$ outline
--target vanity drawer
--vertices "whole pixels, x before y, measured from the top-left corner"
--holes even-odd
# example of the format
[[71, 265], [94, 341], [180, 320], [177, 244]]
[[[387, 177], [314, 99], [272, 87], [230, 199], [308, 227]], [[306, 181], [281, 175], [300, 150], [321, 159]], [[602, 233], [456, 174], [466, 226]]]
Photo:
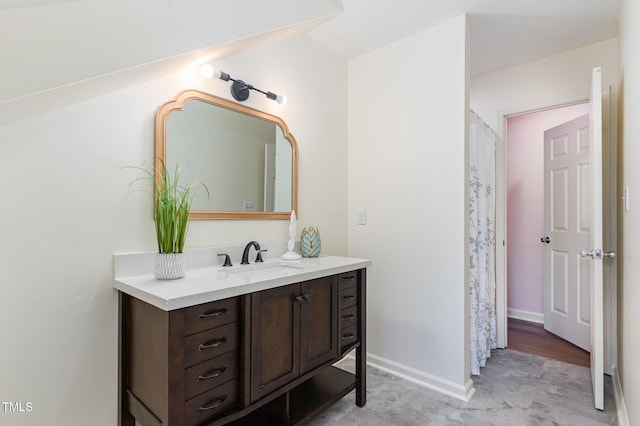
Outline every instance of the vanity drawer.
[[185, 402], [184, 411], [185, 420], [184, 424], [188, 426], [199, 425], [221, 414], [237, 405], [239, 401], [239, 387], [238, 380], [231, 380], [221, 385]]
[[344, 350], [345, 348], [354, 344], [358, 341], [358, 330], [356, 325], [354, 325], [349, 327], [342, 329], [340, 333], [340, 340], [341, 350]]
[[239, 351], [233, 351], [228, 353], [188, 368], [185, 370], [185, 399], [189, 399], [232, 379], [235, 379], [239, 374]]
[[226, 325], [185, 337], [185, 368], [203, 361], [210, 359], [239, 348], [239, 330], [238, 323], [234, 322]]
[[338, 283], [340, 289], [344, 289], [350, 287], [356, 287], [358, 280], [358, 271], [349, 271], [351, 272], [343, 273], [338, 275]]
[[189, 307], [184, 310], [185, 320], [185, 335], [190, 335], [205, 330], [233, 322], [238, 320], [239, 304], [239, 298], [235, 297]]
[[357, 286], [352, 286], [354, 287], [342, 288], [340, 289], [339, 304], [339, 309], [344, 309], [353, 306], [357, 305]]
[[352, 306], [352, 307], [341, 310], [340, 315], [340, 322], [339, 326], [341, 329], [352, 326], [357, 324], [358, 320], [357, 311], [357, 306]]

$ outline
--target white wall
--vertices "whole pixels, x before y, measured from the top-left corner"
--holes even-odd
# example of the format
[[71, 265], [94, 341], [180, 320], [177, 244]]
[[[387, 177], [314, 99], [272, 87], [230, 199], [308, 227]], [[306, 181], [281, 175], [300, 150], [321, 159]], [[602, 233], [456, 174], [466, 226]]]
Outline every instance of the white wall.
[[[202, 81], [195, 71], [174, 74], [5, 126], [0, 128], [0, 178], [3, 183], [0, 210], [0, 255], [2, 270], [0, 308], [0, 384], [0, 401], [31, 402], [33, 409], [28, 413], [7, 413], [0, 408], [0, 424], [23, 425], [116, 425], [117, 341], [117, 296], [112, 287], [113, 252], [156, 251], [150, 195], [129, 190], [128, 185], [138, 172], [123, 167], [153, 163], [153, 119], [157, 107], [184, 89], [200, 89], [230, 98], [228, 84], [218, 80]], [[300, 153], [300, 181], [299, 214], [301, 226], [312, 224], [321, 227], [324, 253], [343, 255], [347, 252], [346, 199], [346, 97], [347, 63], [303, 36], [223, 60], [219, 63], [224, 70], [257, 86], [287, 95], [289, 103], [283, 108], [262, 96], [252, 95], [248, 104], [283, 118], [296, 138]], [[186, 248], [257, 241], [285, 241], [288, 237], [288, 221], [193, 221], [189, 231]]]
[[[461, 397], [466, 396], [469, 374], [465, 303], [467, 299], [466, 204], [465, 140], [467, 124], [466, 17], [460, 16], [437, 26], [353, 59], [349, 63], [349, 199], [348, 203], [349, 255], [373, 259], [368, 276], [368, 350], [371, 362]], [[367, 209], [367, 225], [356, 225], [357, 209]]]
[[616, 87], [618, 70], [618, 43], [616, 38], [605, 41], [495, 72], [473, 77], [470, 88], [470, 106], [493, 128], [500, 132], [503, 128], [500, 115], [525, 112], [551, 106], [561, 105], [579, 99], [588, 99], [592, 67], [602, 66], [603, 84]]
[[620, 80], [619, 84], [623, 91], [619, 103], [619, 129], [618, 174], [619, 194], [624, 186], [629, 186], [630, 209], [625, 213], [620, 203], [618, 210], [618, 233], [619, 243], [618, 274], [619, 278], [618, 289], [618, 342], [618, 371], [621, 382], [630, 425], [640, 424], [640, 367], [638, 360], [640, 349], [640, 334], [637, 329], [640, 322], [640, 287], [637, 280], [640, 275], [640, 215], [640, 168], [637, 163], [640, 158], [640, 120], [640, 57], [637, 52], [640, 41], [640, 3], [634, 0], [623, 0], [620, 37]]

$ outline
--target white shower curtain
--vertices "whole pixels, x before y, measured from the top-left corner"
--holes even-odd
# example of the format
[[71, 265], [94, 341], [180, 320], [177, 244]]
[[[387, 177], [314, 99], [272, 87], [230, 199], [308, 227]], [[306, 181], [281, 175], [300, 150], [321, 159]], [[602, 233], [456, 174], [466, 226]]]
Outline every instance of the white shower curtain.
[[476, 375], [480, 374], [480, 368], [486, 365], [486, 359], [490, 357], [491, 349], [496, 349], [496, 292], [495, 269], [495, 159], [496, 134], [475, 112], [471, 111], [469, 146], [469, 203], [470, 281], [470, 306], [471, 316], [470, 320], [471, 352], [471, 374]]

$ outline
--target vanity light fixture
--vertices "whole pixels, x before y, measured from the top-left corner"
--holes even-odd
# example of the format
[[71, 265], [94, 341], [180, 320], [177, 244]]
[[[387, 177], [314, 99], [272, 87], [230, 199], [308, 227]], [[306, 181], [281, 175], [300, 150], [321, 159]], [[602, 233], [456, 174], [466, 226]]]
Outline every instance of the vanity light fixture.
[[210, 79], [214, 77], [226, 81], [232, 81], [231, 89], [231, 93], [234, 99], [240, 102], [242, 102], [248, 99], [250, 94], [250, 90], [254, 90], [263, 94], [268, 98], [275, 101], [280, 105], [286, 104], [286, 97], [282, 95], [278, 95], [269, 91], [265, 92], [241, 80], [234, 79], [228, 74], [220, 70], [214, 69], [211, 64], [204, 64], [201, 68], [201, 73], [203, 77]]

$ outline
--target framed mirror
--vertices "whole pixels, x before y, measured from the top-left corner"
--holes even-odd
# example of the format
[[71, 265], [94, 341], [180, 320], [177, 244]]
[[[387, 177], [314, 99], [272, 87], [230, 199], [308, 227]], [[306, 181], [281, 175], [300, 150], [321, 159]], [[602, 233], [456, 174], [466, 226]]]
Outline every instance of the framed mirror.
[[181, 183], [187, 185], [196, 182], [205, 183], [211, 196], [207, 199], [206, 193], [195, 195], [189, 219], [278, 219], [289, 220], [291, 210], [297, 210], [298, 152], [296, 141], [280, 118], [247, 106], [196, 90], [188, 90], [178, 94], [175, 99], [163, 104], [156, 113], [155, 140], [156, 168], [160, 168], [163, 161], [171, 173], [179, 163], [181, 171]]

